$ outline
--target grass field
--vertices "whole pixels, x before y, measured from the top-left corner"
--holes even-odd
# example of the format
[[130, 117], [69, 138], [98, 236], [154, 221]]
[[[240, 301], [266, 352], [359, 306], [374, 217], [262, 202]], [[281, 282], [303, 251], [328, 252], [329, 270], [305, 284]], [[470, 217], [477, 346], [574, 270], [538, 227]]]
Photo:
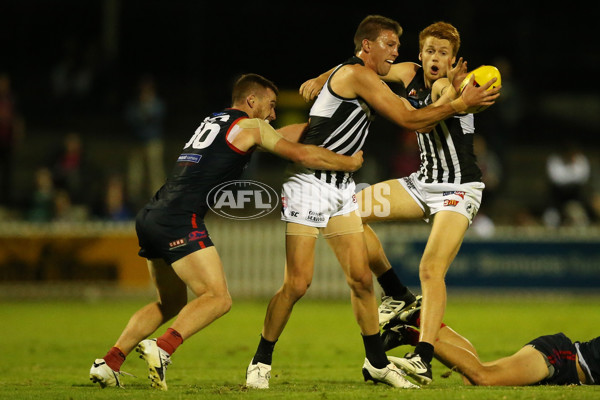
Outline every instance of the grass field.
[[[0, 345], [0, 399], [389, 399], [600, 399], [600, 386], [495, 388], [465, 387], [456, 372], [446, 379], [439, 377], [447, 369], [434, 361], [434, 383], [419, 390], [402, 390], [363, 382], [361, 372], [364, 355], [361, 339], [348, 302], [324, 301], [302, 301], [296, 307], [291, 320], [276, 348], [270, 389], [266, 391], [247, 390], [243, 387], [246, 367], [257, 345], [266, 302], [237, 301], [231, 312], [185, 343], [175, 354], [167, 376], [169, 392], [156, 392], [149, 387], [143, 362], [133, 352], [122, 368], [138, 377], [123, 377], [125, 389], [109, 388], [102, 390], [88, 380], [89, 369], [94, 359], [103, 356], [112, 345], [130, 316], [145, 300], [89, 302], [61, 301], [0, 303], [2, 330]], [[483, 297], [450, 295], [446, 322], [473, 342], [484, 361], [511, 354], [529, 340], [540, 335], [562, 331], [574, 339], [587, 340], [600, 335], [600, 296], [561, 296], [557, 298], [513, 295]], [[391, 355], [403, 355], [409, 348], [391, 350]]]

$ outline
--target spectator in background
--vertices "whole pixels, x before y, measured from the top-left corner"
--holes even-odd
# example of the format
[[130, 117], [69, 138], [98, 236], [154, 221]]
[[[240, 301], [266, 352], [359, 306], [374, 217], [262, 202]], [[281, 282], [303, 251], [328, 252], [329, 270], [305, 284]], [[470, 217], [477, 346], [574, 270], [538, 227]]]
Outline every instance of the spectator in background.
[[127, 221], [133, 219], [133, 215], [126, 201], [125, 184], [123, 177], [118, 174], [111, 174], [108, 178], [105, 193], [105, 197], [103, 215], [104, 219], [112, 221]]
[[591, 169], [590, 161], [577, 144], [572, 141], [561, 146], [560, 150], [548, 156], [546, 167], [547, 176], [549, 183], [549, 203], [544, 213], [543, 218], [545, 225], [549, 227], [556, 227], [564, 225], [586, 226], [596, 217], [589, 196], [588, 187], [590, 183]]
[[82, 181], [84, 172], [83, 167], [84, 158], [82, 142], [78, 133], [72, 132], [65, 135], [64, 140], [60, 148], [56, 153], [52, 161], [52, 170], [56, 187], [66, 190], [70, 198], [76, 203], [81, 203], [83, 199]]
[[24, 123], [22, 118], [18, 113], [14, 96], [11, 87], [11, 80], [8, 74], [4, 73], [0, 73], [0, 206], [9, 206], [12, 202], [11, 194], [13, 191], [12, 183], [13, 173], [13, 159], [15, 148], [24, 134]]
[[129, 169], [128, 186], [130, 199], [136, 203], [146, 202], [153, 193], [160, 188], [165, 179], [163, 152], [163, 125], [165, 117], [165, 105], [162, 99], [158, 96], [154, 79], [150, 76], [144, 76], [140, 79], [137, 97], [128, 107], [126, 111], [126, 118], [132, 129], [137, 143], [129, 161]]
[[53, 97], [53, 102], [55, 118], [69, 118], [74, 111], [83, 111], [91, 104], [93, 91], [97, 85], [99, 52], [96, 44], [92, 43], [81, 44], [78, 38], [72, 37], [68, 37], [62, 44], [62, 55], [51, 71], [50, 81]]
[[54, 194], [55, 192], [52, 171], [46, 167], [40, 167], [35, 173], [34, 187], [30, 201], [28, 216], [28, 220], [34, 222], [48, 222], [52, 220], [54, 215]]
[[53, 200], [53, 213], [52, 222], [78, 222], [83, 221], [88, 217], [85, 208], [75, 206], [68, 191], [62, 188], [57, 188], [54, 193]]

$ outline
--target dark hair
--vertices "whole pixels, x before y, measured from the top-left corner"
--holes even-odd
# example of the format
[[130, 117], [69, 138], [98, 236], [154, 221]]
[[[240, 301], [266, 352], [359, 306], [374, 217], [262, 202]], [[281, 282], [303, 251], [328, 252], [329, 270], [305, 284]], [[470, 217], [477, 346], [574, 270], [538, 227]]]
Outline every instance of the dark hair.
[[449, 23], [441, 21], [432, 24], [428, 26], [420, 32], [419, 39], [419, 43], [420, 51], [424, 50], [423, 49], [424, 43], [427, 37], [434, 37], [438, 39], [444, 39], [449, 41], [452, 46], [453, 56], [456, 56], [460, 47], [461, 42], [459, 32], [454, 26]]
[[232, 96], [232, 104], [242, 101], [249, 95], [255, 92], [267, 89], [271, 89], [277, 96], [279, 92], [277, 86], [271, 81], [257, 74], [251, 73], [242, 75], [240, 78], [238, 78], [233, 87]]
[[395, 32], [399, 37], [403, 34], [403, 30], [399, 23], [389, 18], [378, 15], [369, 15], [361, 21], [355, 33], [354, 39], [355, 53], [361, 50], [362, 46], [362, 41], [366, 39], [374, 42], [383, 30], [390, 30]]

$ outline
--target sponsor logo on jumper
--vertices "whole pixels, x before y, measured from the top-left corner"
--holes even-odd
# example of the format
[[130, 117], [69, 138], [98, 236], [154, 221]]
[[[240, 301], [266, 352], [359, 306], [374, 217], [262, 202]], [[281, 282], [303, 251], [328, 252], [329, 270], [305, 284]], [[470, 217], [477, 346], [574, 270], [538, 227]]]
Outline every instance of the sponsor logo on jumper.
[[279, 195], [275, 190], [266, 184], [257, 181], [249, 180], [236, 180], [223, 183], [213, 188], [207, 195], [207, 203], [212, 211], [218, 215], [228, 219], [247, 220], [259, 218], [267, 215], [273, 211], [278, 205], [279, 201]]
[[184, 153], [179, 156], [177, 162], [187, 162], [198, 163], [202, 157], [202, 155], [198, 154], [188, 153]]

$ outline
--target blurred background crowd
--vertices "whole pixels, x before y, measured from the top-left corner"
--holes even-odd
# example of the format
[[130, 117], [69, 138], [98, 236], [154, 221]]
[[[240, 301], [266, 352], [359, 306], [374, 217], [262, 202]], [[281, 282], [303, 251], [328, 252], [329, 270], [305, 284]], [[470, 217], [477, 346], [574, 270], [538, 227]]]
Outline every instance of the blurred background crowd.
[[[121, 0], [57, 1], [9, 0], [2, 2], [0, 21], [0, 221], [129, 221], [165, 179], [179, 151], [207, 113], [228, 107], [231, 83], [240, 73], [255, 72], [272, 79], [281, 89], [276, 127], [306, 120], [309, 107], [296, 93], [301, 83], [330, 68], [352, 55], [354, 29], [367, 14], [381, 14], [398, 20], [404, 29], [398, 61], [418, 61], [418, 32], [433, 21], [444, 20], [456, 25], [462, 36], [461, 56], [468, 60], [471, 69], [483, 64], [497, 65], [503, 76], [503, 95], [496, 105], [476, 116], [476, 152], [486, 185], [483, 203], [476, 226], [483, 233], [492, 231], [494, 225], [585, 226], [600, 224], [600, 87], [595, 77], [600, 60], [600, 51], [588, 43], [591, 16], [572, 5], [560, 11], [541, 3], [497, 4], [484, 9], [479, 3], [465, 0], [424, 5], [416, 4], [352, 7], [345, 3], [304, 3], [292, 13], [287, 4], [263, 1], [229, 6], [197, 1], [129, 1]], [[409, 174], [419, 167], [415, 135], [378, 118], [372, 127], [365, 151], [365, 164], [356, 177], [357, 183], [372, 183]], [[247, 170], [248, 177], [278, 187], [286, 163], [261, 153]]]

